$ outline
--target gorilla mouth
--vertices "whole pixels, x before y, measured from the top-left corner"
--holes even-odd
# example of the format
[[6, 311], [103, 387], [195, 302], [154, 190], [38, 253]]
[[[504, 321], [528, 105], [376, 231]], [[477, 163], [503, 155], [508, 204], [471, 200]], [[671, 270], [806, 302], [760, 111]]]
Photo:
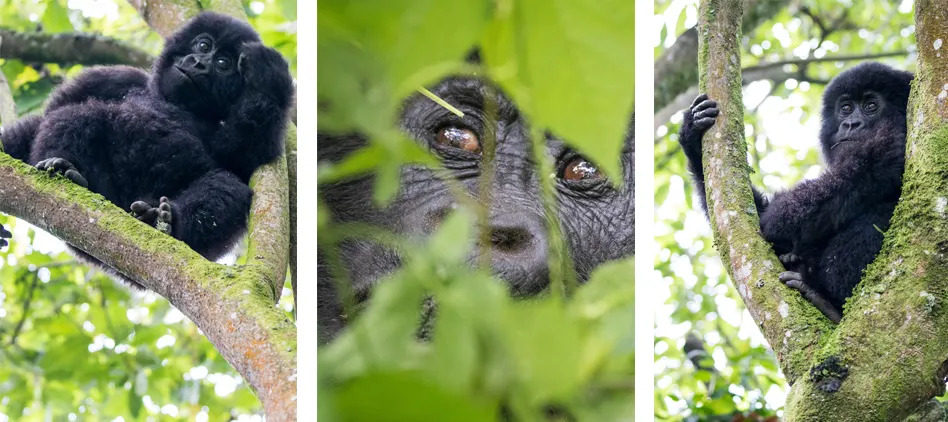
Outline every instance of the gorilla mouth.
[[852, 140], [847, 138], [847, 139], [840, 140], [830, 147], [830, 150], [832, 150], [836, 148], [838, 146], [845, 143], [853, 142]]
[[189, 81], [192, 86], [199, 89], [201, 88], [197, 81], [193, 78], [183, 69], [176, 65], [172, 67], [179, 72], [187, 81]]

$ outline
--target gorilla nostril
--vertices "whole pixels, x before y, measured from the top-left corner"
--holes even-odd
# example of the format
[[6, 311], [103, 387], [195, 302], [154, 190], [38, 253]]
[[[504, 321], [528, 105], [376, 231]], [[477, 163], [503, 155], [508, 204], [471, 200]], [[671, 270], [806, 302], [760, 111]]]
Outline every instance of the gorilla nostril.
[[507, 253], [517, 253], [522, 251], [528, 247], [533, 241], [533, 235], [527, 229], [521, 228], [499, 228], [495, 227], [490, 230], [492, 248], [496, 250]]

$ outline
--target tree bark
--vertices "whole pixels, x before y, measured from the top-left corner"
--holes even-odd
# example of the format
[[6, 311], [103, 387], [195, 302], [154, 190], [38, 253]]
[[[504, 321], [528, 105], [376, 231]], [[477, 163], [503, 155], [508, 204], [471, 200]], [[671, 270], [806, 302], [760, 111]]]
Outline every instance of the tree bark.
[[822, 333], [830, 329], [830, 323], [818, 311], [777, 280], [782, 267], [769, 244], [759, 234], [759, 220], [753, 200], [747, 166], [747, 147], [744, 139], [743, 112], [740, 54], [740, 29], [742, 5], [740, 0], [708, 0], [701, 3], [698, 28], [700, 32], [698, 60], [701, 90], [717, 101], [721, 112], [715, 125], [705, 134], [702, 144], [709, 214], [716, 246], [741, 297], [775, 352], [785, 375], [791, 383], [805, 373], [810, 356], [816, 351]]
[[739, 42], [740, 3], [736, 0], [713, 0], [702, 3], [699, 30], [701, 34], [699, 59], [702, 90], [718, 101], [722, 112], [713, 128], [705, 136], [703, 147], [709, 209], [716, 245], [745, 304], [776, 353], [780, 365], [792, 387], [785, 410], [786, 421], [856, 421], [943, 420], [944, 410], [930, 399], [944, 393], [948, 362], [948, 286], [948, 180], [948, 109], [945, 104], [948, 63], [944, 59], [943, 40], [948, 39], [948, 6], [937, 0], [916, 1], [916, 22], [919, 57], [918, 70], [909, 108], [909, 128], [902, 195], [885, 238], [882, 250], [847, 303], [842, 323], [834, 327], [816, 309], [776, 280], [782, 266], [759, 233], [758, 222], [747, 178], [746, 145], [743, 140]]
[[78, 33], [51, 34], [47, 33], [24, 33], [0, 28], [0, 58], [21, 60], [27, 62], [92, 65], [129, 65], [144, 68], [150, 67], [154, 58], [149, 54], [110, 38], [98, 35]]
[[[285, 283], [290, 239], [288, 171], [285, 156], [257, 170], [250, 181], [254, 196], [248, 223], [247, 265], [231, 267], [209, 262], [184, 244], [143, 224], [103, 198], [60, 177], [41, 172], [0, 152], [0, 211], [16, 216], [74, 245], [164, 297], [197, 325], [222, 355], [244, 378], [256, 393], [270, 421], [296, 421], [296, 327], [275, 304]], [[149, 0], [141, 3], [147, 21], [166, 36], [201, 10], [197, 2]], [[238, 1], [219, 0], [210, 3], [230, 12], [241, 11]], [[295, 145], [295, 126], [287, 131], [288, 143]]]

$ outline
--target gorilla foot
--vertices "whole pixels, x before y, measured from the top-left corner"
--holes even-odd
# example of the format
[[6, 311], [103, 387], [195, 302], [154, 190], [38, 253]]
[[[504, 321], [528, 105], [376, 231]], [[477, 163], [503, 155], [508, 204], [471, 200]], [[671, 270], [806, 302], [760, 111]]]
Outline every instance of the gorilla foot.
[[6, 229], [3, 225], [0, 225], [0, 248], [3, 248], [9, 245], [8, 239], [12, 238], [12, 233]]
[[73, 164], [63, 158], [53, 157], [38, 162], [35, 167], [39, 170], [44, 171], [49, 171], [61, 174], [62, 175], [74, 183], [83, 187], [88, 187], [88, 183], [84, 176], [81, 175]]
[[167, 197], [162, 197], [158, 206], [156, 207], [144, 201], [135, 201], [130, 207], [132, 216], [166, 234], [171, 235], [172, 209], [170, 201]]
[[800, 273], [792, 271], [785, 271], [778, 276], [779, 280], [789, 287], [797, 291], [808, 301], [825, 315], [829, 319], [835, 323], [839, 323], [842, 316], [836, 308], [817, 291], [805, 283]]

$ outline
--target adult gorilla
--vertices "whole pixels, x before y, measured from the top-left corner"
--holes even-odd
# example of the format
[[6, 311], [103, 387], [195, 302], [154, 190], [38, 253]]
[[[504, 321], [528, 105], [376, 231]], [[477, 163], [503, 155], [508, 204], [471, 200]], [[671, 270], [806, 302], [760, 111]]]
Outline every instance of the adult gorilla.
[[[548, 241], [538, 176], [531, 154], [527, 123], [514, 104], [479, 78], [448, 78], [432, 89], [434, 93], [463, 112], [465, 117], [459, 117], [425, 97], [415, 96], [406, 101], [401, 119], [403, 129], [439, 157], [457, 180], [476, 198], [484, 160], [482, 139], [490, 134], [496, 137], [496, 152], [493, 158], [494, 177], [490, 189], [489, 227], [491, 242], [480, 248], [490, 248], [493, 272], [508, 283], [512, 292], [520, 297], [535, 294], [548, 287]], [[633, 141], [631, 124], [622, 154], [622, 187], [617, 189], [597, 170], [596, 166], [555, 138], [548, 137], [547, 152], [555, 161], [558, 216], [579, 281], [586, 281], [592, 269], [603, 262], [632, 255], [634, 251]], [[373, 181], [372, 176], [325, 186], [321, 192], [335, 222], [366, 222], [405, 235], [420, 236], [429, 235], [456, 204], [447, 186], [430, 169], [407, 165], [401, 172], [401, 189], [394, 201], [384, 209], [375, 208], [372, 201]], [[343, 263], [358, 298], [365, 301], [377, 279], [397, 268], [401, 261], [398, 252], [368, 241], [349, 240], [341, 243]], [[320, 338], [324, 341], [332, 338], [346, 323], [327, 263], [320, 256], [318, 285]], [[357, 136], [320, 136], [318, 146], [320, 161], [337, 162], [365, 143]], [[495, 94], [496, 119], [485, 112], [485, 97]]]

